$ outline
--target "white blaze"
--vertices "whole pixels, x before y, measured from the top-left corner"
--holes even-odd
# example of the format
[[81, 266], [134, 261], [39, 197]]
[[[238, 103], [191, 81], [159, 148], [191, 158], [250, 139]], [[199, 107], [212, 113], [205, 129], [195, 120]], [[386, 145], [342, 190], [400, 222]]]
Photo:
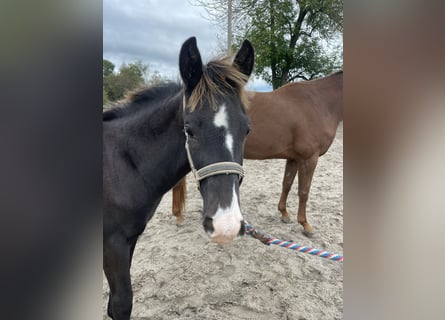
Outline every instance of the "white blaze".
[[233, 157], [233, 137], [229, 130], [229, 126], [228, 117], [226, 110], [226, 106], [227, 105], [223, 104], [218, 109], [217, 113], [215, 114], [214, 123], [216, 127], [223, 127], [225, 130], [225, 144], [227, 148]]
[[237, 195], [235, 191], [235, 185], [233, 186], [232, 199], [231, 204], [227, 207], [222, 207], [218, 206], [217, 212], [215, 214], [213, 218], [213, 223], [214, 231], [211, 237], [211, 241], [220, 243], [224, 243], [229, 242], [236, 238], [240, 230], [241, 222], [243, 219], [240, 209]]

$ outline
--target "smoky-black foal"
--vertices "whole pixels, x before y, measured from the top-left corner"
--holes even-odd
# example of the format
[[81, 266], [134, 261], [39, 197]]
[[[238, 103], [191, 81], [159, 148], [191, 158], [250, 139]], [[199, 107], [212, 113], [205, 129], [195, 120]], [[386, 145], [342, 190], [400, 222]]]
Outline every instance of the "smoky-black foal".
[[110, 287], [108, 314], [111, 318], [119, 320], [129, 319], [132, 308], [132, 291], [130, 275], [131, 261], [138, 237], [144, 230], [147, 223], [152, 217], [163, 195], [191, 170], [197, 179], [203, 202], [203, 225], [212, 242], [229, 243], [244, 231], [244, 224], [239, 204], [239, 187], [242, 174], [243, 148], [248, 129], [248, 120], [245, 109], [244, 86], [252, 71], [254, 60], [252, 45], [246, 40], [233, 60], [229, 58], [217, 59], [203, 66], [194, 36], [182, 45], [179, 58], [180, 72], [183, 84], [165, 83], [134, 93], [122, 105], [103, 112], [103, 261], [104, 271]]

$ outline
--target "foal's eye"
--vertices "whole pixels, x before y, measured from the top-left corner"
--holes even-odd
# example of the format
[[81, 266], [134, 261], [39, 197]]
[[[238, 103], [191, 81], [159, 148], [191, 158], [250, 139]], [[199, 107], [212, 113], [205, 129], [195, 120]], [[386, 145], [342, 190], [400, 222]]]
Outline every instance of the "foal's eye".
[[246, 131], [246, 137], [250, 132], [250, 126], [249, 126]]

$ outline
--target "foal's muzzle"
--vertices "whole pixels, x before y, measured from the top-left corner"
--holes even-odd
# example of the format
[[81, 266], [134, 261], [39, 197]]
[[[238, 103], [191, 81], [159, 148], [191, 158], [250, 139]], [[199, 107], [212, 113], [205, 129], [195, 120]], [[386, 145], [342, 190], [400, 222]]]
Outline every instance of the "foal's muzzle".
[[235, 215], [227, 214], [216, 219], [206, 217], [203, 224], [206, 231], [210, 237], [210, 241], [221, 244], [226, 244], [231, 242], [237, 238], [235, 237], [244, 235], [245, 225], [244, 219], [240, 221]]

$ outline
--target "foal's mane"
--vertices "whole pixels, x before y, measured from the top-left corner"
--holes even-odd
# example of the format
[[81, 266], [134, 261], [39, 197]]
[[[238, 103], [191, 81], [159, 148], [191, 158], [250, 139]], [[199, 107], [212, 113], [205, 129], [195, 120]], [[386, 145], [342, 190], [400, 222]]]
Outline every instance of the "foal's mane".
[[226, 56], [216, 60], [216, 59], [209, 62], [204, 67], [202, 77], [194, 89], [189, 99], [188, 106], [190, 111], [194, 111], [198, 106], [200, 101], [204, 101], [206, 97], [209, 99], [211, 107], [216, 111], [216, 97], [219, 95], [224, 95], [223, 88], [233, 92], [239, 96], [243, 105], [247, 108], [248, 102], [245, 92], [243, 88], [249, 78], [237, 69], [232, 63], [232, 56]]
[[117, 118], [121, 118], [127, 115], [132, 114], [142, 109], [148, 105], [155, 105], [151, 102], [157, 101], [161, 102], [170, 99], [182, 90], [182, 85], [174, 82], [165, 82], [159, 84], [141, 88], [128, 94], [125, 99], [116, 103], [109, 109], [103, 111], [103, 121], [110, 121]]
[[[232, 63], [232, 57], [227, 56], [217, 60], [213, 60], [207, 63], [203, 68], [203, 73], [200, 80], [194, 89], [189, 99], [188, 106], [192, 112], [197, 108], [200, 102], [208, 99], [212, 108], [216, 111], [216, 99], [218, 95], [224, 95], [223, 89], [231, 91], [239, 96], [243, 105], [247, 108], [248, 104], [247, 95], [243, 88], [248, 79], [248, 77], [237, 69]], [[110, 121], [117, 118], [121, 118], [127, 115], [134, 113], [155, 101], [165, 100], [173, 97], [183, 89], [181, 84], [173, 82], [166, 82], [160, 84], [140, 89], [131, 93], [123, 100], [116, 103], [109, 109], [103, 111], [103, 121]]]

